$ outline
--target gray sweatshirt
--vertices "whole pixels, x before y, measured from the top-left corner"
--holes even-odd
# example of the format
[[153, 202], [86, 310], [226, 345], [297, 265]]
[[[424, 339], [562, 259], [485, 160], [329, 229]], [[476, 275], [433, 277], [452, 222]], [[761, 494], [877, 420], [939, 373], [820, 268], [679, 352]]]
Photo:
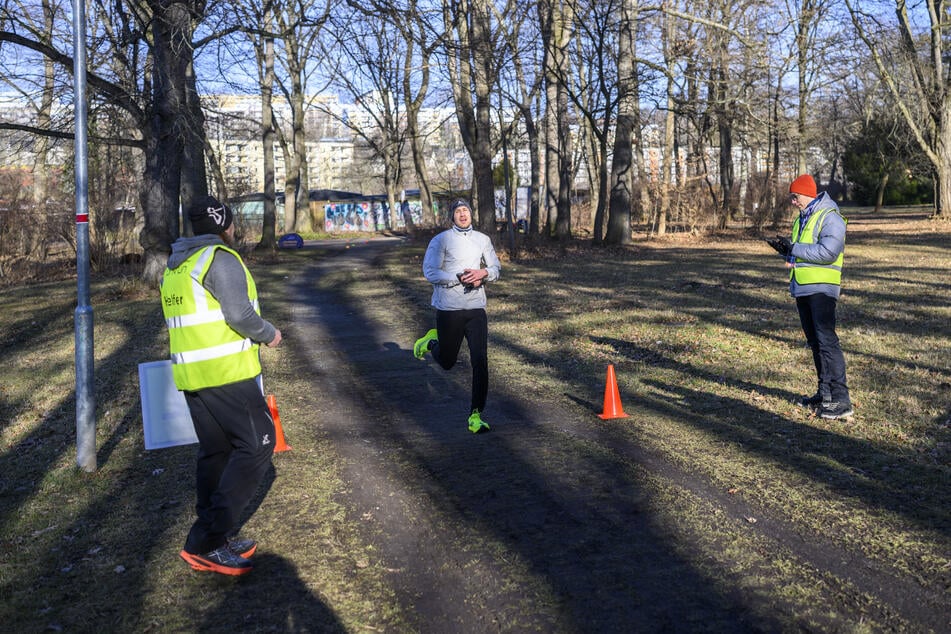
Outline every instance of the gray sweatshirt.
[[[218, 249], [203, 282], [204, 287], [213, 295], [220, 304], [226, 323], [239, 334], [257, 343], [269, 343], [275, 338], [276, 330], [273, 325], [259, 316], [248, 299], [248, 290], [244, 268], [239, 259], [229, 252]], [[198, 250], [215, 245], [226, 245], [217, 235], [204, 234], [196, 236], [180, 238], [173, 243], [172, 252], [168, 259], [167, 265], [168, 269], [175, 269]]]
[[[490, 238], [485, 234], [471, 229], [463, 230], [453, 225], [451, 228], [436, 235], [429, 244], [423, 262], [423, 275], [434, 287], [431, 304], [438, 310], [446, 311], [485, 308], [486, 304], [485, 283], [499, 279], [500, 271], [500, 264]], [[482, 285], [467, 292], [456, 276], [466, 269], [483, 269], [488, 270], [488, 276]]]

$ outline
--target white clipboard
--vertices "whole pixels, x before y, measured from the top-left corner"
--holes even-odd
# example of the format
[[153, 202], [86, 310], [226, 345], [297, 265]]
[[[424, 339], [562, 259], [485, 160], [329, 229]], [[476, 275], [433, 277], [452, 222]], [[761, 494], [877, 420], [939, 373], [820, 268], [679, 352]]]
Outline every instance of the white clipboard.
[[183, 393], [175, 387], [170, 359], [138, 364], [144, 434], [145, 450], [150, 450], [197, 443], [198, 441]]

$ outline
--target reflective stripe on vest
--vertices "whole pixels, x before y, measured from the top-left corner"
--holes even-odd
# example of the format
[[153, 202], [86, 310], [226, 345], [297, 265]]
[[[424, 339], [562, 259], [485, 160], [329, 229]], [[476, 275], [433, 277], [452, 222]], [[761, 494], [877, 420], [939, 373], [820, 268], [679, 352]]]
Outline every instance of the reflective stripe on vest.
[[191, 391], [228, 384], [260, 375], [259, 345], [240, 335], [227, 324], [218, 301], [202, 284], [218, 248], [234, 254], [245, 271], [249, 299], [256, 313], [260, 314], [255, 283], [236, 252], [222, 245], [214, 245], [198, 251], [174, 269], [166, 269], [161, 286], [164, 313], [169, 336], [173, 375], [176, 386], [179, 390]]
[[[809, 262], [796, 258], [795, 265], [790, 271], [790, 280], [795, 279], [798, 284], [823, 284], [840, 285], [842, 267], [844, 260], [844, 249], [838, 256], [835, 261], [829, 264], [824, 264]], [[813, 244], [817, 243], [823, 223], [828, 215], [834, 210], [828, 208], [814, 212], [808, 220], [805, 227], [800, 229], [800, 217], [794, 221], [792, 234], [793, 242], [804, 244]]]

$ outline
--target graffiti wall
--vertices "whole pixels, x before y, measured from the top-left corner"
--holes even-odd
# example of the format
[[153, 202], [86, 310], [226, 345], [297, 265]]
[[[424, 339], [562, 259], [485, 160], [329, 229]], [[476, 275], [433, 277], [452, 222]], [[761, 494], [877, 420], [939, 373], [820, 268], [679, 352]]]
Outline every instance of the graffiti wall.
[[401, 213], [397, 214], [394, 228], [389, 212], [389, 208], [385, 201], [373, 200], [359, 200], [344, 202], [330, 202], [325, 205], [325, 231], [329, 233], [348, 232], [370, 232], [405, 228], [404, 212], [408, 209], [414, 223], [419, 224], [422, 219], [422, 210], [420, 201], [407, 200], [401, 203]]
[[351, 202], [329, 203], [325, 205], [325, 231], [330, 233], [345, 232], [374, 231], [376, 224], [375, 214], [371, 202]]
[[422, 210], [421, 201], [417, 200], [407, 200], [402, 203], [403, 208], [398, 220], [401, 226], [405, 225], [404, 219], [405, 211], [408, 209], [410, 217], [415, 225], [420, 225], [422, 222]]

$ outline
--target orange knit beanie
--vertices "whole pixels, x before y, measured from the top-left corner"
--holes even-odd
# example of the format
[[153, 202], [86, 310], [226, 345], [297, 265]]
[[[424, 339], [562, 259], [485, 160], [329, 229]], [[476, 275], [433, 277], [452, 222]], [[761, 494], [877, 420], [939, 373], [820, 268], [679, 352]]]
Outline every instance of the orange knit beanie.
[[817, 197], [817, 189], [816, 184], [812, 176], [808, 174], [802, 174], [790, 184], [789, 192], [813, 198]]

